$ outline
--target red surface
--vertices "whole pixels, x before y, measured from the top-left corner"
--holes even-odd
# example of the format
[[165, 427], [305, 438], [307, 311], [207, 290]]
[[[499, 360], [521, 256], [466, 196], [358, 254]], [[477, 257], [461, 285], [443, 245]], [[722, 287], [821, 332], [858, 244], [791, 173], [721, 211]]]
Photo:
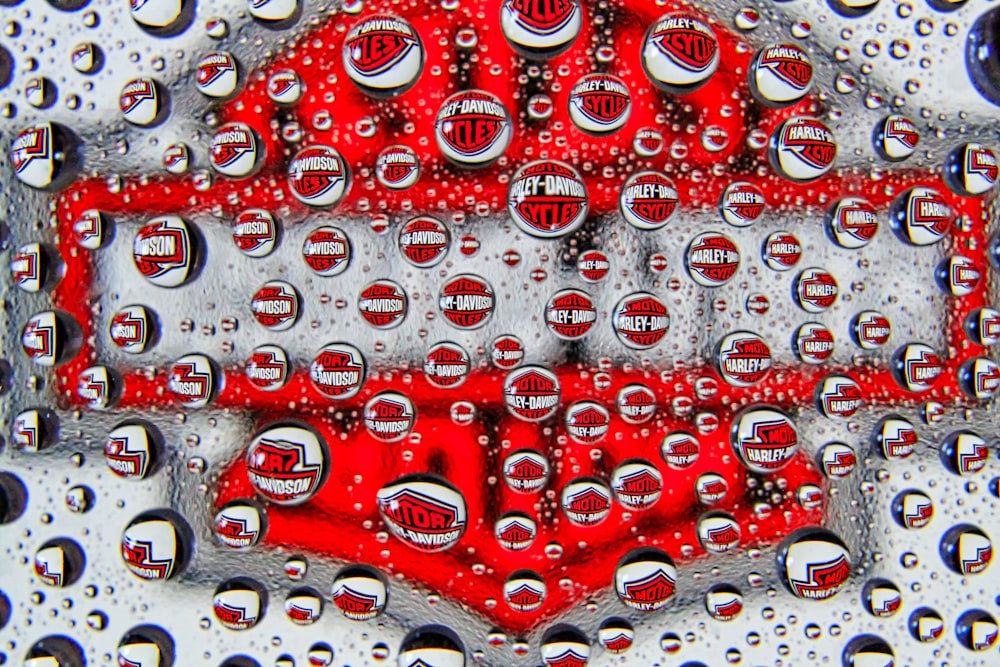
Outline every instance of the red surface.
[[[424, 583], [427, 589], [461, 601], [507, 628], [520, 631], [611, 584], [615, 563], [624, 552], [641, 545], [659, 545], [678, 558], [684, 543], [698, 548], [693, 525], [701, 510], [693, 491], [696, 475], [710, 470], [727, 476], [731, 493], [718, 507], [734, 513], [742, 526], [744, 543], [772, 543], [797, 526], [823, 522], [823, 511], [806, 512], [790, 497], [765, 521], [750, 515], [754, 497], [728, 443], [730, 420], [737, 407], [757, 400], [791, 408], [810, 404], [816, 380], [829, 372], [844, 372], [858, 380], [868, 405], [915, 406], [926, 400], [964, 403], [954, 372], [963, 361], [984, 351], [967, 340], [961, 323], [967, 313], [985, 304], [985, 280], [972, 295], [949, 300], [947, 368], [933, 391], [917, 396], [898, 387], [885, 367], [780, 367], [753, 389], [736, 389], [718, 381], [719, 390], [710, 400], [695, 397], [694, 381], [716, 373], [696, 360], [689, 369], [661, 373], [614, 369], [610, 388], [595, 390], [592, 369], [558, 368], [565, 406], [583, 397], [603, 402], [613, 413], [611, 429], [595, 461], [590, 447], [567, 443], [561, 424], [528, 425], [507, 414], [502, 398], [503, 373], [478, 371], [458, 390], [435, 389], [416, 372], [384, 372], [370, 378], [358, 398], [334, 405], [318, 395], [300, 369], [281, 392], [263, 393], [250, 386], [241, 368], [229, 368], [216, 405], [248, 411], [262, 424], [292, 414], [321, 430], [331, 448], [330, 480], [312, 501], [300, 508], [270, 508], [268, 543], [367, 563]], [[353, 167], [354, 188], [335, 210], [359, 215], [411, 207], [414, 212], [470, 211], [480, 202], [503, 214], [506, 188], [497, 175], [510, 173], [524, 160], [547, 156], [584, 165], [594, 212], [613, 211], [625, 172], [610, 180], [599, 176], [606, 165], [619, 169], [637, 128], [656, 125], [665, 136], [665, 152], [651, 160], [629, 158], [631, 169], [672, 167], [667, 151], [676, 140], [689, 146], [685, 162], [700, 171], [725, 164], [721, 177], [692, 176], [692, 171], [670, 172], [685, 208], [716, 208], [722, 189], [733, 180], [753, 180], [766, 192], [769, 205], [827, 206], [847, 194], [867, 197], [880, 210], [912, 184], [935, 186], [970, 223], [971, 232], [954, 231], [950, 244], [986, 267], [985, 211], [980, 200], [952, 197], [937, 174], [901, 171], [879, 182], [862, 175], [829, 175], [807, 186], [756, 173], [766, 154], [746, 147], [750, 127], [766, 131], [795, 114], [823, 115], [820, 101], [810, 98], [790, 109], [770, 110], [752, 102], [744, 79], [752, 49], [716, 25], [723, 53], [719, 70], [705, 87], [680, 99], [664, 95], [650, 87], [637, 60], [644, 27], [670, 9], [619, 0], [610, 12], [616, 58], [607, 65], [595, 63], [587, 50], [595, 38], [589, 19], [572, 49], [549, 64], [562, 88], [548, 87], [556, 105], [553, 119], [517, 132], [504, 161], [472, 174], [451, 167], [437, 154], [432, 125], [440, 102], [458, 87], [482, 87], [499, 95], [518, 119], [526, 102], [515, 76], [523, 65], [506, 44], [493, 18], [500, 13], [496, 0], [450, 13], [435, 3], [414, 10], [391, 7], [411, 20], [423, 39], [428, 61], [418, 85], [394, 101], [373, 101], [356, 90], [343, 72], [339, 45], [356, 17], [334, 17], [248, 78], [244, 92], [218, 109], [220, 120], [247, 122], [263, 137], [267, 159], [255, 177], [238, 182], [218, 176], [209, 191], [196, 191], [192, 177], [165, 177], [160, 170], [126, 177], [120, 192], [111, 193], [103, 179], [79, 181], [60, 197], [58, 208], [66, 275], [55, 292], [55, 304], [75, 317], [85, 333], [83, 350], [57, 372], [68, 403], [80, 403], [74, 392], [78, 372], [101, 359], [97, 350], [111, 344], [105, 331], [93, 330], [90, 255], [72, 241], [72, 223], [88, 207], [135, 217], [217, 208], [225, 224], [246, 206], [303, 211], [286, 189], [284, 169], [293, 150], [277, 135], [279, 124], [295, 120], [307, 129], [303, 144], [317, 142], [335, 145]], [[424, 471], [440, 473], [461, 489], [469, 507], [469, 528], [457, 547], [443, 554], [424, 555], [393, 539], [379, 540], [375, 490], [403, 473]], [[559, 489], [572, 478], [595, 473], [606, 478], [617, 462], [634, 457], [647, 458], [663, 472], [665, 492], [655, 509], [626, 518], [616, 504], [608, 521], [584, 529], [567, 524], [557, 507]], [[627, 81], [635, 101], [628, 125], [614, 135], [596, 140], [579, 132], [568, 120], [566, 95], [578, 77], [593, 71], [607, 71]], [[419, 442], [385, 444], [370, 438], [359, 421], [359, 408], [369, 396], [389, 387], [407, 393], [417, 406]], [[502, 460], [510, 450], [530, 446], [546, 454], [555, 469], [546, 494], [518, 495], [487, 476], [500, 477]], [[665, 467], [658, 453], [663, 435], [679, 427], [694, 432], [693, 415], [711, 411], [721, 419], [717, 431], [701, 438], [702, 454], [695, 467], [682, 473]], [[424, 175], [418, 186], [402, 192], [385, 190], [370, 175], [377, 153], [389, 143], [406, 143], [419, 154]], [[537, 613], [512, 612], [502, 601], [502, 582], [511, 571], [525, 567], [537, 570], [548, 582], [549, 597]], [[540, 516], [538, 538], [530, 551], [506, 553], [491, 535], [495, 517], [512, 508]], [[614, 411], [614, 397], [621, 385], [641, 380], [656, 392], [661, 408], [649, 428], [626, 425]], [[171, 410], [164, 368], [151, 377], [135, 371], [126, 378], [121, 408]], [[266, 72], [288, 67], [296, 69], [305, 81], [306, 97], [291, 110], [278, 110], [265, 95]], [[241, 462], [220, 479], [218, 502], [252, 494]], [[701, 148], [696, 130], [708, 125], [723, 126], [731, 136], [727, 150], [712, 155]], [[801, 456], [781, 475], [792, 491], [805, 481], [824, 484], [814, 466]], [[457, 29], [482, 25], [475, 61], [451, 47]], [[457, 399], [475, 402], [480, 418], [465, 428], [451, 423], [447, 408]], [[675, 395], [693, 399], [691, 417], [673, 418], [668, 406]], [[310, 130], [312, 116], [329, 109], [335, 122], [328, 132]], [[362, 138], [354, 131], [358, 122], [370, 116], [381, 119], [373, 138]], [[549, 560], [542, 551], [548, 542], [559, 542], [565, 551], [561, 559]], [[474, 564], [485, 565], [484, 574], [473, 574]], [[243, 204], [229, 204], [236, 193]]]

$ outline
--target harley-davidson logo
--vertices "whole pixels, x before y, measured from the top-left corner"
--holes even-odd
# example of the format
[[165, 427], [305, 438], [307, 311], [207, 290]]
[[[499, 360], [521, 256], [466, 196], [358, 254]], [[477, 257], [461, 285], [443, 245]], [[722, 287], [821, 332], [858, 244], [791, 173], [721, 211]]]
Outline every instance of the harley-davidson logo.
[[681, 17], [671, 17], [657, 23], [653, 30], [652, 41], [663, 54], [684, 68], [696, 72], [703, 71], [709, 68], [715, 58], [718, 47], [717, 41], [709, 34], [700, 28], [700, 23], [691, 18]]

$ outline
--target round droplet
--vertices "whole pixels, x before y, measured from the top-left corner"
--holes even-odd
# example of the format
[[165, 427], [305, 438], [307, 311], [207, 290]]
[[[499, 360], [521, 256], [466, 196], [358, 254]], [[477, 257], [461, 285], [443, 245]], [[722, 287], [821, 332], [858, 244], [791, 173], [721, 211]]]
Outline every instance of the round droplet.
[[774, 472], [786, 466], [798, 450], [798, 432], [796, 426], [789, 417], [778, 409], [764, 406], [746, 410], [734, 421], [730, 439], [733, 448], [744, 465], [752, 471], [763, 474]]
[[427, 216], [419, 216], [408, 221], [401, 227], [398, 242], [399, 249], [405, 259], [415, 266], [422, 268], [427, 268], [435, 265], [441, 261], [447, 253], [450, 242], [450, 235], [446, 226], [438, 219]]
[[76, 390], [77, 396], [83, 400], [92, 410], [105, 410], [116, 402], [120, 396], [122, 387], [121, 378], [115, 370], [106, 366], [93, 366], [82, 371], [78, 377]]
[[27, 505], [28, 497], [28, 491], [22, 480], [14, 474], [6, 472], [0, 472], [0, 525], [5, 525], [14, 522], [22, 516]]
[[979, 574], [985, 571], [991, 562], [993, 555], [992, 543], [989, 537], [980, 529], [969, 524], [959, 524], [949, 529], [941, 539], [939, 548], [942, 559], [954, 572], [964, 576]]
[[661, 455], [665, 462], [673, 468], [681, 470], [692, 466], [698, 458], [700, 451], [700, 444], [696, 436], [686, 431], [676, 431], [666, 435], [661, 443]]
[[432, 475], [415, 474], [399, 478], [378, 491], [377, 500], [380, 513], [389, 531], [403, 542], [418, 550], [430, 553], [448, 549], [458, 542], [465, 530], [467, 513], [465, 500], [459, 490], [442, 478]]
[[610, 515], [612, 492], [602, 480], [590, 477], [585, 477], [573, 480], [564, 486], [561, 493], [561, 507], [566, 517], [570, 522], [580, 526], [592, 526], [602, 522]]
[[542, 638], [541, 647], [541, 656], [545, 667], [585, 667], [588, 663], [591, 650], [586, 636], [575, 627], [566, 625], [557, 625], [549, 630]]
[[956, 633], [961, 644], [966, 648], [973, 651], [984, 651], [992, 649], [997, 643], [999, 627], [995, 618], [986, 611], [975, 609], [967, 611], [960, 616], [956, 624]]
[[86, 513], [92, 509], [96, 499], [96, 497], [92, 489], [83, 485], [78, 485], [69, 489], [65, 496], [65, 502], [68, 510], [76, 514]]
[[639, 384], [630, 384], [623, 387], [618, 393], [616, 399], [617, 412], [622, 419], [631, 424], [640, 424], [648, 422], [656, 413], [657, 405], [655, 393], [645, 385]]
[[400, 646], [399, 653], [398, 667], [466, 667], [465, 651], [460, 639], [450, 628], [438, 625], [420, 626], [408, 634], [403, 640]]
[[288, 22], [297, 18], [301, 11], [298, 0], [248, 0], [247, 8], [252, 16], [271, 27], [278, 28], [289, 27]]
[[610, 263], [608, 257], [604, 252], [597, 250], [590, 250], [581, 254], [577, 262], [577, 268], [580, 275], [587, 283], [598, 283], [606, 277], [610, 269]]
[[989, 446], [985, 439], [976, 433], [968, 430], [961, 430], [949, 434], [941, 444], [941, 458], [948, 470], [959, 475], [974, 475], [986, 467], [989, 459]]
[[213, 401], [220, 390], [219, 382], [221, 374], [216, 363], [207, 356], [199, 354], [190, 354], [177, 359], [171, 366], [167, 381], [167, 388], [178, 403], [187, 408], [197, 409], [206, 407]]
[[101, 69], [104, 63], [104, 56], [103, 51], [98, 45], [91, 42], [81, 42], [75, 46], [71, 52], [71, 62], [74, 68], [79, 72], [85, 74], [95, 74]]
[[569, 0], [561, 3], [546, 4], [519, 2], [508, 2], [503, 5], [500, 17], [500, 26], [509, 45], [522, 56], [530, 59], [545, 60], [561, 54], [571, 47], [578, 35], [583, 21], [583, 13], [577, 0]]
[[[150, 128], [161, 124], [166, 118], [169, 113], [169, 96], [167, 90], [158, 82], [151, 78], [137, 78], [129, 81], [121, 88], [119, 95], [119, 108], [124, 119], [131, 124], [141, 127]], [[154, 4], [157, 0], [145, 4]]]
[[986, 307], [977, 309], [969, 314], [965, 319], [964, 326], [967, 335], [975, 344], [986, 346], [994, 346], [1000, 339], [1000, 311]]
[[310, 646], [307, 655], [307, 662], [310, 666], [319, 667], [329, 667], [333, 662], [335, 650], [328, 644], [324, 642], [318, 642]]
[[316, 431], [295, 423], [279, 423], [265, 428], [252, 439], [244, 456], [249, 481], [259, 495], [270, 501], [280, 505], [296, 505], [304, 503], [315, 494], [325, 481], [328, 469], [328, 453], [326, 445]]
[[660, 639], [660, 646], [663, 651], [669, 654], [677, 653], [682, 647], [682, 641], [680, 637], [673, 633], [664, 633]]
[[944, 634], [945, 628], [944, 620], [940, 614], [932, 609], [923, 607], [914, 611], [910, 616], [908, 621], [908, 625], [911, 635], [917, 640], [923, 643], [929, 643], [937, 641]]
[[45, 542], [36, 552], [34, 558], [34, 572], [40, 581], [47, 585], [60, 588], [70, 586], [78, 581], [84, 571], [86, 564], [85, 554], [79, 544], [68, 538], [57, 538]]
[[471, 360], [466, 350], [456, 343], [450, 342], [443, 342], [435, 345], [430, 348], [424, 360], [424, 377], [434, 386], [440, 388], [452, 388], [461, 385], [468, 375], [471, 367]]
[[550, 331], [562, 340], [575, 340], [581, 338], [589, 332], [597, 318], [597, 309], [591, 296], [585, 292], [575, 289], [567, 289], [558, 292], [551, 297], [546, 305], [545, 314], [545, 321]]
[[648, 349], [657, 345], [665, 337], [670, 325], [670, 318], [666, 307], [658, 297], [646, 292], [638, 292], [623, 297], [616, 305], [612, 315], [612, 325], [620, 341], [628, 347], [635, 349]]
[[416, 412], [412, 402], [406, 395], [391, 391], [386, 391], [375, 395], [364, 405], [364, 420], [365, 428], [371, 436], [383, 442], [397, 442], [409, 435], [416, 420]]
[[283, 331], [289, 329], [296, 323], [299, 314], [301, 299], [297, 290], [289, 283], [282, 281], [269, 281], [257, 290], [251, 301], [251, 311], [258, 322], [267, 329], [273, 331]]
[[569, 115], [572, 122], [577, 128], [585, 133], [596, 136], [604, 136], [618, 131], [628, 122], [632, 108], [632, 99], [630, 91], [624, 81], [612, 74], [594, 73], [581, 77], [569, 92]]
[[863, 311], [852, 318], [851, 325], [852, 340], [860, 347], [865, 350], [873, 350], [881, 348], [891, 337], [892, 329], [888, 318], [876, 311]]
[[59, 311], [49, 310], [32, 315], [22, 329], [20, 338], [21, 348], [32, 362], [43, 367], [54, 367], [66, 362], [75, 355], [79, 348], [81, 340], [79, 325], [68, 315]]
[[331, 207], [339, 203], [350, 187], [351, 181], [350, 169], [339, 153], [334, 148], [324, 145], [312, 145], [301, 150], [292, 158], [288, 165], [287, 172], [288, 185], [292, 195], [303, 204], [314, 207]]
[[662, 151], [664, 140], [663, 134], [657, 128], [651, 127], [647, 127], [638, 129], [633, 139], [633, 149], [638, 156], [643, 157], [654, 157]]
[[642, 66], [651, 83], [667, 93], [681, 95], [694, 91], [706, 83], [716, 70], [720, 61], [719, 42], [711, 28], [699, 18], [686, 12], [678, 12], [662, 16], [649, 26], [644, 37], [641, 52]]
[[118, 664], [130, 667], [172, 667], [175, 662], [175, 644], [171, 635], [162, 628], [154, 625], [140, 625], [129, 630], [123, 637], [118, 646]]
[[928, 525], [932, 520], [934, 513], [933, 504], [929, 496], [920, 491], [908, 490], [900, 493], [895, 497], [892, 503], [892, 511], [897, 522], [903, 527], [909, 529], [919, 529]]
[[73, 235], [79, 245], [88, 250], [96, 250], [104, 246], [112, 235], [112, 229], [111, 222], [107, 215], [96, 209], [88, 209], [81, 214], [80, 218], [73, 223]]
[[890, 162], [897, 162], [905, 160], [915, 152], [920, 138], [916, 125], [908, 118], [904, 116], [894, 114], [886, 117], [876, 125], [873, 136], [873, 145], [878, 155], [883, 159]]
[[762, 190], [751, 182], [738, 181], [729, 184], [723, 192], [720, 202], [720, 212], [724, 220], [729, 224], [735, 227], [748, 227], [760, 219], [766, 208], [766, 198]]
[[129, 421], [121, 423], [110, 431], [105, 441], [104, 452], [105, 461], [109, 469], [120, 477], [142, 480], [156, 470], [163, 439], [156, 427], [142, 421]]
[[215, 515], [213, 525], [214, 533], [219, 542], [230, 548], [237, 549], [246, 549], [256, 546], [266, 531], [267, 524], [265, 512], [255, 501], [239, 499], [230, 502], [223, 506]]
[[751, 31], [760, 25], [760, 14], [756, 9], [750, 6], [745, 6], [740, 8], [735, 17], [734, 22], [737, 28], [744, 31]]
[[728, 483], [724, 477], [716, 473], [704, 473], [695, 480], [695, 491], [699, 501], [703, 504], [710, 505], [719, 502], [724, 499], [728, 492], [729, 488]]
[[513, 130], [510, 114], [500, 99], [491, 93], [481, 90], [466, 90], [457, 93], [446, 99], [438, 112], [435, 124], [435, 137], [437, 145], [444, 157], [461, 167], [474, 168], [483, 167], [495, 161], [505, 152], [511, 141]]
[[368, 324], [379, 329], [391, 329], [402, 323], [406, 315], [408, 307], [408, 298], [403, 288], [396, 283], [388, 280], [378, 280], [363, 288], [358, 298], [358, 310]]
[[537, 610], [545, 601], [547, 590], [546, 584], [540, 575], [530, 570], [518, 570], [510, 575], [503, 584], [504, 599], [511, 608], [517, 611], [528, 612]]
[[531, 120], [538, 121], [543, 121], [547, 120], [551, 117], [554, 110], [554, 103], [552, 99], [549, 95], [543, 93], [530, 96], [527, 105], [528, 116]]
[[86, 667], [87, 663], [85, 657], [84, 651], [76, 641], [66, 636], [52, 635], [42, 638], [32, 645], [25, 654], [24, 667]]
[[113, 315], [109, 324], [109, 334], [113, 343], [124, 352], [132, 354], [139, 354], [155, 344], [158, 339], [160, 329], [156, 315], [144, 306], [138, 305], [130, 305], [123, 308]]
[[937, 190], [921, 186], [910, 189], [895, 200], [890, 210], [890, 222], [897, 236], [906, 243], [916, 246], [925, 246], [934, 244], [942, 240], [954, 224], [955, 214], [952, 208]]
[[515, 491], [523, 493], [533, 493], [543, 488], [547, 482], [550, 470], [548, 460], [540, 453], [534, 450], [525, 449], [515, 451], [506, 457], [503, 464], [503, 476], [508, 487]]
[[996, 153], [992, 150], [978, 143], [966, 143], [951, 151], [946, 159], [945, 170], [945, 181], [954, 192], [966, 196], [978, 196], [989, 192], [994, 186], [998, 179], [998, 165]]
[[152, 219], [138, 230], [134, 238], [132, 252], [135, 265], [141, 275], [153, 284], [161, 287], [174, 288], [184, 284], [195, 275], [199, 259], [199, 247], [198, 238], [188, 223], [178, 216], [169, 215]]
[[644, 612], [652, 612], [663, 608], [676, 590], [677, 570], [671, 557], [664, 551], [652, 548], [642, 548], [631, 552], [622, 558], [615, 570], [615, 589], [621, 601], [631, 609]]
[[483, 326], [492, 315], [495, 305], [495, 294], [492, 287], [485, 279], [473, 274], [461, 274], [451, 278], [442, 286], [438, 302], [442, 314], [449, 323], [460, 329], [475, 329]]
[[908, 391], [918, 393], [925, 392], [933, 388], [944, 369], [944, 364], [940, 357], [930, 346], [919, 343], [910, 343], [897, 349], [892, 357], [892, 365], [893, 375], [900, 387]]
[[820, 528], [803, 528], [792, 533], [782, 544], [779, 550], [778, 559], [779, 574], [794, 596], [809, 600], [820, 600], [827, 599], [835, 595], [849, 578], [851, 571], [851, 558], [846, 546], [837, 535], [828, 530]]
[[613, 654], [620, 654], [626, 652], [633, 644], [635, 637], [635, 632], [631, 623], [624, 619], [613, 617], [603, 621], [597, 632], [598, 640], [607, 651]]
[[245, 374], [252, 386], [263, 391], [273, 392], [282, 388], [286, 383], [289, 377], [289, 364], [287, 354], [282, 348], [272, 345], [263, 345], [254, 349], [246, 363]]
[[376, 159], [376, 176], [382, 185], [393, 190], [402, 190], [410, 187], [416, 183], [420, 175], [420, 166], [419, 159], [414, 151], [407, 146], [399, 145], [391, 145], [381, 151]]
[[585, 183], [577, 170], [566, 164], [552, 160], [543, 160], [529, 163], [519, 169], [513, 176], [508, 187], [507, 208], [513, 222], [524, 232], [540, 238], [553, 238], [563, 236], [576, 230], [586, 219], [589, 209], [588, 195]]
[[182, 143], [175, 143], [168, 146], [164, 150], [162, 158], [162, 163], [165, 169], [170, 173], [176, 175], [181, 175], [188, 171], [190, 164], [190, 152], [188, 146]]
[[526, 514], [519, 512], [510, 512], [501, 516], [496, 522], [494, 529], [495, 537], [501, 546], [511, 551], [521, 551], [531, 546], [537, 534], [537, 522]]
[[11, 443], [19, 450], [29, 452], [38, 452], [58, 441], [58, 419], [52, 411], [47, 409], [29, 409], [17, 414], [13, 421], [11, 429]]
[[936, 283], [942, 291], [951, 296], [966, 296], [974, 292], [979, 285], [983, 277], [983, 272], [974, 260], [960, 255], [953, 255], [942, 260], [937, 266], [934, 274]]
[[728, 384], [739, 387], [749, 387], [755, 385], [766, 377], [771, 367], [771, 350], [762, 337], [751, 331], [739, 331], [727, 335], [717, 344], [715, 356], [716, 368], [721, 376]]
[[[862, 635], [856, 637], [849, 642], [845, 648], [842, 656], [844, 667], [866, 667], [870, 665], [883, 665], [887, 667], [895, 667], [895, 655], [890, 645], [879, 637], [872, 635]], [[830, 0], [839, 2], [840, 0]]]
[[135, 517], [128, 525], [121, 537], [120, 553], [125, 565], [132, 574], [142, 579], [154, 581], [170, 579], [183, 571], [190, 557], [190, 549], [193, 544], [193, 533], [185, 520], [173, 510], [162, 509], [143, 513]]
[[1000, 366], [989, 357], [976, 357], [965, 362], [960, 366], [958, 374], [959, 384], [963, 391], [968, 397], [980, 401], [987, 401], [992, 399], [1000, 388]]
[[365, 358], [358, 349], [348, 343], [330, 343], [320, 349], [310, 366], [310, 378], [317, 391], [325, 397], [334, 400], [346, 400], [352, 398], [359, 393], [365, 381], [367, 369]]
[[874, 207], [867, 200], [857, 197], [849, 197], [838, 200], [828, 216], [827, 231], [832, 240], [841, 247], [851, 249], [857, 249], [866, 246], [874, 237], [879, 227], [878, 216]]
[[237, 577], [224, 582], [217, 588], [213, 598], [213, 613], [219, 623], [230, 630], [241, 631], [254, 627], [262, 617], [266, 608], [267, 596], [262, 586], [256, 582], [246, 577]]
[[301, 79], [294, 70], [284, 69], [273, 72], [267, 79], [267, 94], [272, 101], [280, 105], [292, 105], [298, 102], [303, 93], [303, 85]]
[[503, 392], [506, 405], [511, 414], [525, 421], [536, 422], [545, 420], [557, 411], [561, 396], [560, 382], [557, 376], [551, 371], [541, 366], [529, 365], [510, 372], [505, 379]]
[[829, 375], [816, 385], [815, 394], [816, 405], [821, 413], [829, 419], [848, 419], [854, 416], [864, 403], [860, 386], [854, 379], [845, 375]]
[[670, 223], [679, 207], [679, 195], [672, 181], [663, 174], [653, 171], [643, 171], [633, 175], [623, 184], [619, 198], [619, 208], [626, 222], [640, 230], [654, 230], [662, 228]]
[[38, 243], [31, 243], [18, 248], [9, 264], [12, 281], [19, 288], [30, 293], [36, 293], [47, 286], [51, 287], [59, 278], [59, 272], [58, 261], [52, 261], [59, 256], [57, 251]]
[[68, 129], [56, 123], [45, 122], [32, 125], [20, 132], [10, 145], [9, 161], [18, 179], [23, 183], [33, 188], [50, 191], [59, 190], [69, 185], [75, 177], [81, 162], [77, 149], [78, 141]]
[[824, 445], [820, 450], [817, 456], [817, 460], [821, 469], [828, 478], [839, 479], [849, 476], [855, 469], [858, 463], [856, 451], [851, 445], [843, 442], [831, 442]]
[[900, 608], [902, 604], [902, 598], [899, 588], [890, 581], [883, 579], [873, 579], [865, 583], [862, 595], [866, 609], [869, 613], [878, 618], [892, 617]]
[[734, 586], [726, 584], [719, 584], [710, 588], [705, 595], [705, 607], [714, 620], [726, 622], [734, 620], [741, 614], [744, 605], [742, 592]]
[[741, 529], [735, 518], [727, 513], [718, 511], [711, 511], [701, 516], [698, 521], [697, 528], [698, 539], [701, 545], [708, 553], [725, 553], [738, 546], [741, 538]]
[[663, 488], [663, 481], [662, 476], [654, 465], [647, 461], [640, 459], [631, 459], [623, 462], [614, 469], [610, 481], [611, 486], [618, 502], [626, 509], [640, 511], [653, 507], [659, 501]]
[[519, 338], [513, 335], [508, 334], [499, 336], [492, 341], [490, 359], [495, 367], [505, 370], [515, 368], [523, 361], [525, 353], [524, 345]]
[[839, 292], [839, 287], [833, 274], [823, 268], [810, 268], [803, 271], [796, 277], [794, 291], [797, 303], [805, 311], [811, 313], [820, 313], [831, 307], [837, 299]]
[[424, 62], [424, 49], [418, 33], [407, 20], [392, 15], [376, 14], [365, 19], [354, 26], [344, 39], [342, 55], [344, 69], [351, 80], [363, 92], [374, 97], [385, 98], [402, 94], [416, 83], [422, 73]]
[[[229, 658], [219, 665], [221, 667], [261, 667], [257, 661], [247, 656], [240, 655]], [[278, 661], [276, 661], [275, 667], [294, 667], [294, 660], [290, 665], [280, 664], [280, 656]], [[269, 0], [273, 3], [276, 0]]]
[[762, 259], [769, 269], [781, 272], [789, 270], [799, 262], [802, 252], [802, 245], [795, 236], [786, 232], [775, 232], [768, 236], [762, 246], [761, 253]]
[[388, 597], [388, 587], [382, 575], [377, 571], [367, 566], [350, 566], [340, 571], [334, 580], [332, 590], [333, 603], [347, 619], [358, 621], [366, 621], [375, 618], [384, 611]]
[[750, 89], [755, 98], [763, 104], [774, 107], [784, 107], [795, 103], [808, 93], [812, 85], [813, 71], [811, 60], [804, 50], [793, 44], [779, 44], [768, 46], [758, 51], [751, 63], [749, 77]]
[[319, 592], [309, 587], [305, 587], [292, 590], [285, 599], [284, 606], [286, 615], [293, 624], [303, 626], [311, 625], [321, 618], [323, 607], [323, 601]]
[[918, 441], [918, 435], [914, 426], [911, 422], [897, 415], [891, 415], [879, 421], [873, 432], [874, 444], [885, 458], [889, 460], [906, 458], [912, 454]]
[[213, 135], [210, 150], [210, 162], [215, 171], [225, 176], [238, 179], [251, 175], [260, 165], [264, 158], [264, 148], [253, 129], [248, 125], [241, 123], [229, 123], [220, 127]]
[[830, 171], [837, 156], [838, 146], [834, 135], [824, 123], [814, 118], [800, 117], [796, 116], [789, 119], [779, 126], [771, 136], [769, 155], [773, 167], [780, 175], [794, 182], [808, 182], [818, 179]]
[[698, 284], [705, 287], [718, 287], [724, 285], [733, 278], [740, 264], [740, 253], [738, 247], [729, 237], [717, 232], [705, 232], [695, 237], [688, 246], [685, 256], [685, 265], [691, 278]]

